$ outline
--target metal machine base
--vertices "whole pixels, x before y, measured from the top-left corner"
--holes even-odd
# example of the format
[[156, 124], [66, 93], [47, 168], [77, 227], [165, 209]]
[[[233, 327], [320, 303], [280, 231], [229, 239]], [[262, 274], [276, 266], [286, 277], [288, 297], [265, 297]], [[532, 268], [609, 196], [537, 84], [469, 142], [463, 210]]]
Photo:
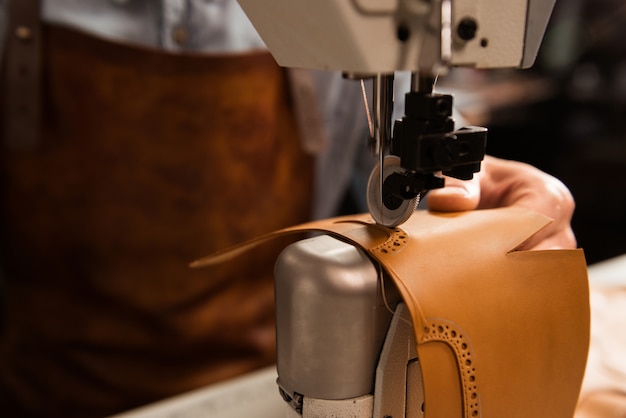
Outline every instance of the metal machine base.
[[278, 361], [278, 383], [282, 396], [290, 406], [289, 416], [306, 418], [339, 417], [369, 418], [402, 417], [422, 418], [424, 409], [421, 373], [415, 347], [415, 340], [410, 316], [393, 283], [384, 279], [378, 268], [366, 254], [356, 247], [326, 235], [322, 235], [292, 244], [286, 248], [277, 260], [275, 271]]

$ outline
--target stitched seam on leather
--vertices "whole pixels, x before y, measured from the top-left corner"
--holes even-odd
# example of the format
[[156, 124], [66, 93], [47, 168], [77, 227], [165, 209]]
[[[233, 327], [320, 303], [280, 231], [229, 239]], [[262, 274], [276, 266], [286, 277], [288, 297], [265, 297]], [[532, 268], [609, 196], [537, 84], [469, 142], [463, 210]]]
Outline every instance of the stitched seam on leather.
[[418, 343], [435, 342], [441, 342], [445, 343], [452, 348], [455, 352], [463, 389], [464, 416], [470, 418], [480, 417], [480, 402], [473, 355], [471, 351], [469, 341], [459, 327], [445, 320], [433, 319], [429, 319], [418, 337]]

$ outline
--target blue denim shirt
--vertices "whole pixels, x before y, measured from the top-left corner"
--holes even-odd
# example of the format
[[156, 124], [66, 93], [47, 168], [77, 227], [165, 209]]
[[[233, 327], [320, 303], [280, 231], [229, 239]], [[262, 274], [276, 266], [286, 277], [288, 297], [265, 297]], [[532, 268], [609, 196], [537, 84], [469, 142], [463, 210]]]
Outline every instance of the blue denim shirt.
[[[42, 0], [42, 12], [44, 20], [50, 23], [73, 27], [104, 38], [172, 51], [187, 51], [212, 52], [241, 51], [264, 48], [264, 44], [236, 1], [232, 0]], [[0, 19], [5, 15], [8, 2], [17, 0], [0, 0]]]

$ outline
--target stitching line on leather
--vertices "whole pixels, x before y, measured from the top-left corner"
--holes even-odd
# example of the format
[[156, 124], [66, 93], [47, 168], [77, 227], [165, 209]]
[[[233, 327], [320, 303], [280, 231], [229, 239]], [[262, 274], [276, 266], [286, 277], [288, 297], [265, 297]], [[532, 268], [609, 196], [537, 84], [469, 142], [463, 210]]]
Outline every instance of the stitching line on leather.
[[455, 352], [460, 373], [464, 396], [463, 398], [465, 413], [465, 417], [472, 418], [480, 417], [480, 402], [473, 355], [471, 351], [469, 342], [462, 331], [455, 325], [443, 320], [429, 319], [423, 329], [423, 333], [419, 336], [419, 343], [424, 343], [432, 341], [444, 342], [450, 346]]

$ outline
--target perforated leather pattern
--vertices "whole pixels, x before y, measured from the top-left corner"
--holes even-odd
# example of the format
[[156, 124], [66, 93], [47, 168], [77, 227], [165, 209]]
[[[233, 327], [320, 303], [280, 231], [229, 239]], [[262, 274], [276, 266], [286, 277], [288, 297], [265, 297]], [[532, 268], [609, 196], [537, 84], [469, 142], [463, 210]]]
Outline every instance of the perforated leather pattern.
[[383, 243], [369, 250], [374, 253], [379, 252], [386, 254], [395, 252], [400, 250], [407, 244], [409, 235], [406, 232], [399, 228], [394, 228], [393, 230], [389, 229], [389, 238]]
[[[446, 344], [454, 351], [461, 380], [465, 413], [464, 416], [470, 418], [476, 418], [481, 416], [475, 365], [469, 341], [459, 327], [447, 321], [437, 319], [423, 320], [424, 326], [422, 334], [417, 336], [418, 344], [423, 344], [429, 342], [442, 342]], [[389, 237], [386, 241], [370, 250], [373, 254], [379, 253], [390, 254], [400, 251], [408, 242], [409, 234], [400, 228], [388, 229]]]
[[464, 407], [465, 411], [464, 416], [474, 418], [480, 417], [480, 400], [473, 356], [469, 340], [459, 328], [459, 327], [447, 321], [435, 319], [430, 319], [425, 322], [424, 331], [417, 336], [419, 345], [430, 342], [442, 342], [447, 344], [455, 353], [457, 359], [458, 367], [461, 379]]

